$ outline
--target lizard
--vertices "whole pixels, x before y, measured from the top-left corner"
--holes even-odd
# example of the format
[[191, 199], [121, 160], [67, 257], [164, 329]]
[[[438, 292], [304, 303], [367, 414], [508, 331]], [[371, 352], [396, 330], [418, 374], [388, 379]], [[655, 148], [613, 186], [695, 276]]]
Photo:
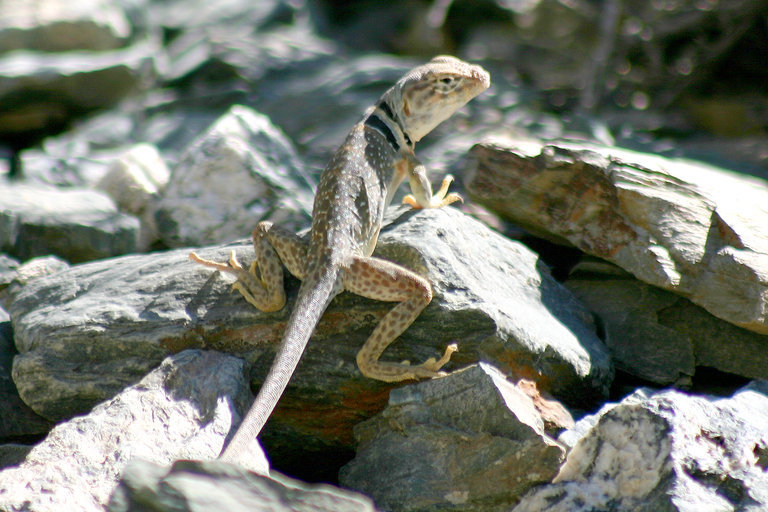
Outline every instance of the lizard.
[[223, 461], [235, 462], [260, 432], [283, 393], [317, 324], [331, 300], [344, 290], [372, 299], [399, 303], [381, 319], [355, 358], [363, 376], [388, 382], [437, 377], [444, 374], [440, 369], [457, 349], [455, 344], [449, 345], [440, 359], [431, 358], [419, 365], [379, 361], [380, 355], [417, 317], [432, 299], [432, 289], [428, 280], [412, 271], [389, 261], [371, 256], [377, 241], [384, 213], [399, 185], [407, 176], [411, 191], [402, 202], [416, 208], [439, 208], [462, 199], [459, 194], [447, 193], [453, 178], [448, 174], [434, 195], [425, 166], [415, 157], [414, 144], [490, 85], [490, 76], [483, 68], [449, 56], [437, 56], [425, 64], [413, 68], [388, 89], [353, 128], [321, 174], [315, 196], [308, 244], [295, 234], [266, 221], [260, 222], [252, 234], [255, 259], [247, 271], [238, 261], [233, 250], [228, 262], [222, 263], [203, 259], [193, 252], [188, 256], [195, 262], [236, 276], [234, 287], [255, 307], [266, 312], [279, 311], [286, 303], [282, 265], [302, 282], [273, 364], [250, 409], [220, 456]]

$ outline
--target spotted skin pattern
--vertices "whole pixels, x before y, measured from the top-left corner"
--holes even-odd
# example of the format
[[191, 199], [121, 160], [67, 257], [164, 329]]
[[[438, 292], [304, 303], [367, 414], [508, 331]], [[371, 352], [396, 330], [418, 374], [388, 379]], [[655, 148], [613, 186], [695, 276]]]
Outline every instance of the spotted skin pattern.
[[438, 208], [462, 199], [456, 194], [447, 192], [453, 178], [446, 176], [437, 194], [433, 194], [426, 170], [412, 151], [416, 142], [490, 85], [490, 77], [484, 69], [449, 56], [439, 56], [407, 73], [374, 104], [352, 129], [321, 175], [314, 202], [309, 244], [269, 222], [261, 222], [252, 233], [256, 261], [246, 271], [232, 253], [226, 264], [205, 260], [191, 252], [190, 259], [198, 263], [237, 276], [235, 287], [250, 304], [263, 311], [278, 311], [285, 305], [282, 266], [302, 281], [295, 306], [290, 316], [275, 361], [250, 410], [221, 456], [223, 460], [235, 462], [262, 429], [292, 376], [307, 343], [326, 307], [337, 294], [345, 290], [376, 300], [398, 303], [377, 325], [356, 358], [361, 373], [368, 377], [389, 382], [441, 376], [440, 370], [456, 349], [455, 345], [448, 346], [440, 360], [432, 358], [419, 365], [378, 361], [383, 352], [416, 318], [432, 299], [431, 285], [426, 279], [397, 264], [371, 256], [377, 241], [384, 212], [401, 182], [407, 178], [412, 192], [402, 201], [416, 208]]

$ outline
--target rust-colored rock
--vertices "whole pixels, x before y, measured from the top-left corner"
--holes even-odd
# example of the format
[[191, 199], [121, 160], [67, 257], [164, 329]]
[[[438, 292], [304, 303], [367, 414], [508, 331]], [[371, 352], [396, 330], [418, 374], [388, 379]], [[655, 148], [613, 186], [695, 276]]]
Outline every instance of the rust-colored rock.
[[471, 152], [473, 157], [465, 174], [465, 185], [472, 198], [544, 238], [573, 245], [586, 252], [617, 264], [647, 283], [681, 294], [716, 316], [741, 327], [763, 334], [768, 333], [768, 185], [761, 180], [740, 175], [699, 162], [668, 158], [586, 143], [560, 142], [554, 144], [506, 139], [495, 139], [476, 145]]

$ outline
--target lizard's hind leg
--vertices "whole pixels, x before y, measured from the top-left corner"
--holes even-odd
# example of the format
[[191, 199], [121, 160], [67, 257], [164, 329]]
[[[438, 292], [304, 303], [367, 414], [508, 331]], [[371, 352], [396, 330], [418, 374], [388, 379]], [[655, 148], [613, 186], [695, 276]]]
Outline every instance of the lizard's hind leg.
[[345, 273], [344, 288], [359, 295], [376, 300], [394, 302], [399, 302], [380, 322], [357, 355], [357, 362], [361, 372], [368, 377], [389, 382], [434, 377], [442, 375], [438, 370], [449, 360], [450, 356], [456, 349], [455, 345], [449, 346], [439, 361], [432, 358], [417, 366], [401, 363], [382, 362], [378, 360], [385, 349], [403, 332], [409, 327], [432, 299], [431, 287], [428, 281], [410, 270], [388, 261], [370, 257], [356, 257]]

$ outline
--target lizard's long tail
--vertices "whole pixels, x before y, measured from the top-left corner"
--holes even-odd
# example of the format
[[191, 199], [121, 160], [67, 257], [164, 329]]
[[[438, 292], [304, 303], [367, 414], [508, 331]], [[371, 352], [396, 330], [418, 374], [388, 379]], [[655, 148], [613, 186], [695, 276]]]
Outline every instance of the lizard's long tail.
[[284, 391], [298, 364], [311, 335], [330, 301], [337, 292], [335, 289], [337, 273], [336, 269], [330, 269], [317, 280], [306, 279], [302, 282], [295, 305], [288, 321], [283, 339], [273, 364], [251, 407], [233, 437], [220, 456], [220, 459], [229, 462], [235, 462], [242, 453], [246, 452], [249, 443], [255, 440], [268, 419]]

